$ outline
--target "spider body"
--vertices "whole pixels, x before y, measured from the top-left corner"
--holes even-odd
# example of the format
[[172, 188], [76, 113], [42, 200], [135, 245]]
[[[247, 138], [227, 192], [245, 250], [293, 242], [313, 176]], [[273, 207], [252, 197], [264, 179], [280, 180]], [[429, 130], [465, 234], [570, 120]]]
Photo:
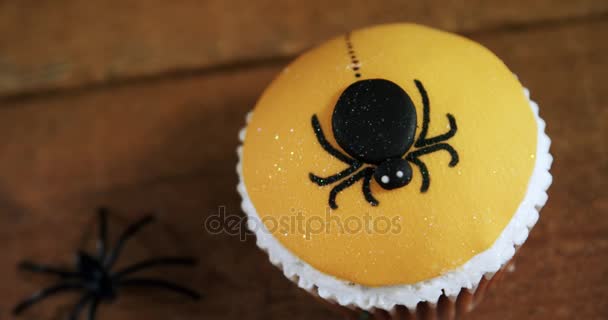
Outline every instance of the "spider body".
[[356, 81], [344, 90], [335, 106], [332, 117], [332, 127], [335, 139], [340, 147], [350, 156], [361, 162], [378, 165], [387, 159], [400, 158], [410, 148], [414, 141], [417, 117], [414, 104], [409, 96], [401, 87], [390, 81], [382, 79]]
[[82, 276], [83, 284], [85, 290], [100, 298], [100, 300], [109, 301], [113, 301], [117, 295], [117, 290], [116, 285], [113, 281], [112, 276], [99, 260], [85, 252], [81, 251], [77, 253], [76, 260], [76, 271]]
[[126, 267], [117, 271], [113, 271], [113, 267], [126, 241], [135, 235], [140, 229], [154, 220], [153, 216], [147, 216], [127, 227], [112, 250], [107, 250], [107, 214], [105, 209], [100, 209], [98, 214], [100, 223], [97, 247], [97, 253], [93, 255], [83, 251], [77, 251], [74, 270], [51, 266], [38, 264], [26, 261], [20, 264], [20, 269], [31, 272], [49, 274], [60, 278], [56, 284], [40, 291], [21, 302], [14, 308], [13, 313], [18, 315], [36, 303], [48, 297], [62, 292], [73, 291], [81, 291], [83, 294], [71, 311], [69, 319], [76, 320], [83, 309], [88, 306], [88, 319], [93, 320], [98, 306], [101, 302], [112, 302], [117, 298], [121, 288], [129, 287], [146, 287], [164, 289], [188, 296], [193, 299], [199, 299], [199, 294], [193, 290], [162, 279], [147, 277], [135, 277], [131, 275], [137, 272], [158, 266], [190, 266], [196, 263], [194, 259], [186, 257], [164, 257], [148, 259]]
[[415, 136], [417, 124], [417, 115], [413, 101], [403, 89], [391, 81], [383, 79], [368, 79], [355, 82], [345, 89], [339, 98], [332, 115], [332, 130], [337, 143], [346, 154], [331, 145], [326, 139], [316, 115], [312, 115], [312, 126], [318, 141], [326, 151], [350, 167], [334, 175], [322, 178], [310, 172], [309, 179], [321, 187], [343, 180], [330, 190], [329, 202], [330, 208], [337, 209], [336, 197], [343, 190], [351, 186], [359, 180], [363, 180], [362, 191], [367, 202], [374, 206], [380, 204], [371, 193], [370, 185], [372, 177], [384, 189], [389, 190], [403, 187], [409, 184], [413, 175], [412, 164], [419, 169], [422, 176], [421, 192], [426, 192], [430, 184], [430, 177], [426, 165], [419, 157], [440, 150], [446, 151], [451, 155], [450, 167], [455, 166], [459, 160], [458, 154], [454, 148], [445, 142], [455, 135], [457, 128], [455, 118], [450, 114], [446, 114], [449, 124], [449, 132], [427, 139], [428, 128], [430, 121], [430, 103], [426, 90], [419, 80], [414, 81], [422, 99], [423, 110], [421, 130], [417, 140]]

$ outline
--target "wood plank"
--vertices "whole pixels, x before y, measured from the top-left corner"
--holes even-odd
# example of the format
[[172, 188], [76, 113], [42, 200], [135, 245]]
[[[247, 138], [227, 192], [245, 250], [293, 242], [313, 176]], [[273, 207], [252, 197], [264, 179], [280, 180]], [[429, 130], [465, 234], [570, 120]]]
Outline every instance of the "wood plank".
[[[331, 315], [323, 306], [288, 282], [255, 247], [253, 239], [243, 242], [230, 235], [209, 235], [202, 230], [204, 219], [225, 205], [227, 214], [240, 215], [239, 199], [235, 191], [236, 177], [234, 172], [236, 136], [244, 115], [280, 66], [271, 65], [205, 75], [190, 76], [81, 91], [74, 95], [53, 95], [7, 101], [0, 110], [0, 239], [4, 255], [0, 270], [0, 318], [5, 318], [13, 302], [45, 282], [43, 278], [15, 274], [14, 267], [22, 256], [55, 263], [69, 261], [72, 250], [80, 244], [91, 244], [94, 219], [93, 208], [102, 203], [121, 209], [111, 220], [114, 233], [146, 210], [158, 209], [161, 223], [142, 234], [128, 249], [127, 263], [154, 253], [192, 253], [200, 257], [202, 263], [193, 274], [184, 269], [168, 274], [171, 278], [200, 288], [208, 296], [198, 304], [179, 303], [177, 298], [155, 293], [141, 297], [125, 295], [116, 306], [102, 308], [101, 317], [114, 319], [219, 318], [326, 318]], [[532, 97], [539, 102], [553, 143], [555, 181], [550, 191], [550, 200], [529, 240], [519, 254], [516, 273], [509, 275], [470, 318], [475, 319], [601, 319], [608, 313], [608, 219], [605, 214], [608, 209], [608, 154], [605, 143], [608, 99], [605, 80], [608, 76], [608, 43], [603, 41], [608, 31], [608, 21], [591, 21], [541, 28], [477, 34], [474, 38], [496, 51], [532, 91]], [[47, 318], [67, 309], [50, 302], [30, 314], [32, 318]], [[59, 299], [59, 305], [72, 301]]]
[[234, 158], [239, 127], [244, 125], [244, 115], [255, 103], [256, 98], [279, 68], [275, 66], [257, 68], [242, 72], [232, 72], [181, 79], [174, 79], [84, 92], [76, 95], [56, 96], [8, 104], [0, 108], [0, 167], [12, 169], [3, 173], [0, 179], [0, 189], [10, 189], [17, 201], [30, 204], [37, 203], [42, 205], [55, 196], [63, 196], [89, 190], [102, 190], [125, 184], [135, 184], [168, 176], [185, 175], [224, 165], [224, 160]]
[[464, 32], [580, 18], [608, 14], [608, 2], [599, 0], [559, 1], [552, 0], [472, 1], [465, 2], [437, 0], [418, 2], [394, 0], [370, 1], [257, 1], [187, 0], [176, 4], [172, 2], [139, 0], [94, 2], [71, 0], [49, 1], [29, 1], [0, 1], [0, 95], [7, 95], [117, 81], [121, 79], [206, 68], [238, 62], [291, 56], [327, 38], [352, 29], [374, 24], [401, 21], [417, 22], [453, 31]]

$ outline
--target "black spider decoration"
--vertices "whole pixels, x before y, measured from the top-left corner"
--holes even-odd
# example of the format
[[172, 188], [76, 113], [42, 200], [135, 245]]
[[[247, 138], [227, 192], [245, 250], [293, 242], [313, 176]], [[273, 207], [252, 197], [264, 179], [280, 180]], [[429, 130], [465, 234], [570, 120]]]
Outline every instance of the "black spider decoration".
[[49, 274], [59, 277], [59, 282], [52, 286], [39, 291], [29, 298], [22, 301], [14, 308], [13, 313], [18, 315], [36, 303], [50, 296], [67, 291], [83, 291], [83, 294], [70, 312], [69, 320], [77, 320], [82, 310], [88, 306], [88, 320], [94, 320], [98, 305], [102, 302], [112, 302], [117, 296], [121, 287], [149, 287], [170, 290], [196, 300], [201, 297], [196, 291], [162, 279], [146, 277], [130, 277], [130, 275], [139, 271], [158, 266], [191, 266], [196, 264], [195, 259], [187, 257], [162, 257], [145, 260], [115, 272], [111, 270], [127, 240], [134, 236], [142, 227], [154, 221], [154, 217], [150, 215], [146, 216], [127, 227], [120, 237], [112, 250], [107, 251], [107, 210], [101, 207], [98, 212], [99, 220], [99, 237], [97, 243], [97, 255], [91, 255], [83, 251], [77, 251], [75, 270], [71, 270], [24, 261], [19, 265], [20, 269], [31, 272]]
[[[450, 128], [447, 132], [432, 138], [426, 138], [430, 120], [430, 102], [426, 91], [420, 80], [413, 80], [422, 98], [423, 110], [423, 118], [421, 131], [414, 143], [417, 120], [414, 104], [408, 94], [396, 84], [384, 79], [365, 79], [351, 84], [340, 96], [332, 113], [332, 124], [334, 136], [338, 144], [347, 154], [341, 152], [327, 141], [316, 115], [312, 115], [312, 127], [321, 146], [329, 153], [350, 167], [334, 175], [322, 178], [310, 172], [310, 180], [320, 186], [332, 184], [346, 178], [331, 189], [329, 199], [330, 208], [337, 209], [336, 198], [339, 192], [349, 187], [359, 180], [363, 179], [362, 191], [367, 202], [374, 206], [380, 203], [371, 195], [370, 184], [372, 176], [381, 187], [387, 190], [403, 187], [412, 180], [412, 172], [410, 162], [417, 166], [421, 173], [422, 179], [421, 192], [426, 192], [430, 184], [430, 177], [426, 166], [419, 157], [440, 150], [446, 150], [451, 156], [450, 167], [454, 167], [459, 161], [458, 153], [446, 141], [455, 135], [457, 129], [455, 117], [448, 113], [447, 117]], [[415, 149], [407, 153], [413, 144]], [[368, 165], [359, 170], [364, 164]]]

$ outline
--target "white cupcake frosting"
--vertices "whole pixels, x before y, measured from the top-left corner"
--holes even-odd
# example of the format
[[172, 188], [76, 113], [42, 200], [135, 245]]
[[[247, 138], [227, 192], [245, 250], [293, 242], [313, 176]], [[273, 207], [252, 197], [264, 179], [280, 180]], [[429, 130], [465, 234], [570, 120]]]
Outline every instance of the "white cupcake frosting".
[[[242, 208], [248, 217], [248, 227], [256, 236], [258, 247], [266, 251], [271, 262], [282, 270], [285, 276], [295, 282], [300, 287], [327, 300], [336, 302], [343, 306], [356, 307], [366, 310], [377, 308], [391, 311], [397, 304], [412, 309], [421, 301], [436, 303], [442, 294], [454, 299], [463, 288], [474, 289], [483, 276], [490, 277], [509, 261], [513, 256], [517, 247], [523, 244], [539, 217], [539, 210], [544, 206], [548, 197], [546, 191], [553, 180], [549, 172], [553, 157], [549, 154], [550, 140], [544, 131], [545, 123], [539, 116], [538, 104], [529, 99], [529, 91], [524, 89], [537, 122], [538, 138], [535, 164], [525, 197], [511, 220], [491, 247], [475, 256], [463, 265], [440, 276], [413, 284], [372, 287], [350, 283], [319, 271], [290, 252], [261, 224], [256, 223], [260, 218], [247, 192], [243, 177], [241, 164], [242, 145], [238, 149], [239, 162], [236, 166], [240, 181], [237, 188], [242, 198]], [[242, 143], [245, 139], [246, 128], [242, 128], [239, 136]], [[246, 119], [249, 123], [250, 113]]]

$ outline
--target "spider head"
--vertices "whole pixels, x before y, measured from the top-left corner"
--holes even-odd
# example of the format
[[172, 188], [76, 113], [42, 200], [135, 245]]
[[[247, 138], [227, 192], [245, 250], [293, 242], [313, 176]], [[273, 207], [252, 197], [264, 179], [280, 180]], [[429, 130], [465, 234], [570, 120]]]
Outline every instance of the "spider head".
[[388, 190], [402, 187], [408, 184], [412, 178], [412, 170], [410, 165], [407, 160], [400, 158], [392, 158], [384, 161], [377, 166], [374, 173], [374, 177], [378, 184], [384, 189]]

